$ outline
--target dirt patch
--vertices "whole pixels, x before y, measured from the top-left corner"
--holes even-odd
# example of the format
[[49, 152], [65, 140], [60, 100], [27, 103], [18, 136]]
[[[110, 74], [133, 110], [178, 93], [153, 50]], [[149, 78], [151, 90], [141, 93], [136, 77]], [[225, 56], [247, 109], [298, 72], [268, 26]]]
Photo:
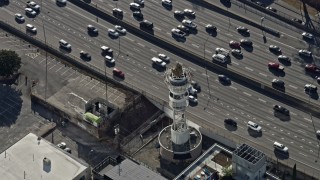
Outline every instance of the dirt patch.
[[223, 167], [230, 166], [232, 162], [232, 156], [224, 151], [219, 152], [216, 156], [215, 154], [214, 158], [211, 160], [222, 166]]
[[[316, 15], [318, 12], [316, 8], [318, 4], [317, 5], [317, 1], [320, 1], [318, 0], [305, 0], [305, 1], [307, 5], [308, 13], [312, 15]], [[301, 5], [301, 9], [303, 12], [303, 7], [302, 2], [299, 1], [301, 0], [283, 0], [283, 1], [292, 6], [299, 11], [300, 11], [300, 7]], [[319, 10], [319, 7], [318, 8]]]

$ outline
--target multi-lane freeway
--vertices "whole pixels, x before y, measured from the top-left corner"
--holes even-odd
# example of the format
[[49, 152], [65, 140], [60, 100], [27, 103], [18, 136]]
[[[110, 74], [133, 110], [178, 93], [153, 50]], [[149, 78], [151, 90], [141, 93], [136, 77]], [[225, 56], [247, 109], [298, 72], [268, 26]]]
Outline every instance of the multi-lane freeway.
[[[41, 13], [34, 18], [26, 18], [26, 23], [18, 24], [14, 18], [14, 14], [18, 12], [24, 14], [25, 3], [21, 1], [12, 1], [0, 11], [1, 19], [24, 31], [25, 31], [25, 24], [30, 23], [36, 26], [38, 33], [34, 36], [44, 41], [44, 28], [47, 43], [58, 49], [60, 39], [64, 39], [72, 45], [72, 50], [70, 54], [82, 61], [79, 57], [79, 51], [84, 50], [92, 54], [92, 60], [84, 63], [104, 70], [105, 64], [100, 48], [103, 44], [110, 47], [115, 51], [116, 66], [125, 72], [126, 78], [121, 83], [133, 85], [165, 101], [168, 101], [168, 91], [163, 81], [163, 72], [155, 70], [151, 65], [151, 58], [159, 53], [164, 53], [171, 57], [171, 63], [180, 62], [191, 69], [194, 79], [202, 85], [202, 92], [198, 94], [199, 105], [188, 108], [188, 114], [192, 114], [192, 120], [211, 125], [225, 136], [233, 138], [241, 137], [239, 143], [247, 142], [263, 149], [268, 155], [274, 156], [272, 145], [274, 141], [279, 141], [289, 147], [289, 156], [291, 160], [305, 164], [305, 170], [314, 173], [320, 171], [318, 162], [314, 162], [319, 159], [319, 142], [315, 134], [315, 130], [320, 129], [319, 119], [310, 117], [309, 113], [299, 111], [288, 105], [282, 104], [291, 111], [290, 119], [281, 120], [273, 114], [272, 106], [280, 103], [275, 100], [234, 82], [229, 86], [225, 86], [218, 82], [216, 74], [210, 71], [206, 72], [204, 67], [199, 66], [166, 51], [159, 47], [129, 33], [117, 39], [110, 38], [107, 34], [107, 28], [114, 28], [114, 25], [97, 18], [91, 14], [69, 3], [64, 7], [58, 7], [52, 0], [43, 2]], [[209, 59], [216, 47], [228, 47], [229, 40], [237, 40], [242, 38], [235, 30], [235, 26], [242, 25], [247, 26], [251, 31], [250, 39], [255, 43], [253, 52], [244, 52], [244, 59], [240, 60], [232, 59], [232, 63], [229, 67], [268, 82], [275, 76], [265, 68], [268, 60], [277, 57], [269, 52], [268, 45], [272, 43], [280, 46], [285, 54], [296, 57], [291, 66], [286, 67], [286, 74], [283, 78], [287, 84], [287, 89], [300, 96], [309, 99], [303, 91], [303, 87], [306, 82], [312, 82], [312, 79], [305, 75], [297, 57], [295, 48], [307, 45], [300, 40], [300, 33], [289, 32], [290, 36], [285, 35], [279, 38], [268, 37], [266, 45], [262, 42], [261, 31], [237, 21], [230, 19], [230, 26], [228, 18], [205, 9], [198, 10], [193, 8], [189, 2], [175, 1], [177, 9], [192, 8], [197, 12], [195, 22], [199, 24], [199, 29], [197, 35], [190, 35], [185, 43], [174, 42], [192, 51], [203, 55], [204, 42], [209, 38], [206, 45], [205, 56]], [[154, 22], [155, 26], [155, 34], [162, 36], [169, 41], [175, 42], [170, 33], [171, 29], [179, 23], [173, 16], [172, 12], [168, 13], [158, 1], [147, 1], [143, 11], [146, 18]], [[110, 0], [103, 3], [110, 12], [116, 5], [125, 11], [124, 17], [138, 25], [137, 21], [132, 18], [128, 3], [121, 1], [117, 5]], [[257, 122], [262, 126], [263, 132], [261, 136], [248, 133], [245, 123], [250, 120]], [[215, 17], [210, 19], [211, 23], [217, 26], [219, 31], [216, 37], [209, 36], [204, 30], [204, 25], [209, 23], [208, 17]], [[229, 117], [236, 120], [239, 124], [237, 131], [228, 131], [222, 120]], [[99, 29], [99, 35], [95, 37], [88, 36], [86, 27], [90, 23]], [[111, 75], [112, 68], [107, 67], [107, 75]], [[157, 13], [157, 18], [153, 15]]]

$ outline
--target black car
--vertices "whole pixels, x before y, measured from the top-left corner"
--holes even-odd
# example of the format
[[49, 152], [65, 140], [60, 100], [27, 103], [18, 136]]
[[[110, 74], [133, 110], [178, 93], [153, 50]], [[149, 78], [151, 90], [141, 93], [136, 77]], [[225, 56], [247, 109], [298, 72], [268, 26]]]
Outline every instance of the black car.
[[133, 14], [133, 16], [139, 18], [143, 18], [143, 15], [141, 11], [134, 11]]
[[277, 79], [273, 79], [272, 82], [272, 86], [275, 88], [279, 88], [283, 89], [285, 85], [285, 83], [281, 80]]
[[282, 106], [278, 105], [274, 105], [273, 108], [274, 111], [277, 112], [281, 113], [288, 116], [290, 114], [289, 110], [285, 108]]
[[235, 120], [228, 118], [229, 119], [225, 119], [224, 122], [226, 124], [230, 126], [237, 127], [237, 122]]
[[309, 94], [316, 94], [317, 92], [317, 86], [316, 86], [312, 84], [306, 84], [304, 88], [305, 92]]
[[84, 59], [91, 60], [91, 56], [88, 52], [82, 51], [80, 53], [80, 57]]
[[183, 18], [184, 16], [184, 12], [182, 11], [177, 10], [175, 11], [174, 12], [174, 16], [178, 18]]
[[199, 85], [200, 84], [195, 81], [191, 81], [191, 83], [192, 87], [198, 91], [200, 91], [201, 90], [201, 86]]
[[222, 75], [218, 75], [218, 77], [219, 81], [226, 84], [230, 84], [231, 82], [230, 78], [226, 77], [228, 76]]
[[301, 20], [296, 18], [293, 18], [292, 21], [296, 22], [303, 25], [305, 23]]
[[154, 29], [153, 28], [153, 23], [147, 20], [144, 20], [140, 22], [140, 28]]
[[205, 27], [207, 32], [213, 32], [217, 31], [217, 28], [214, 26], [210, 24], [207, 24]]
[[249, 29], [246, 28], [242, 26], [238, 26], [240, 27], [237, 27], [237, 31], [240, 33], [242, 33], [246, 34], [250, 33]]
[[245, 39], [241, 39], [240, 42], [241, 45], [249, 46], [253, 46], [251, 45], [253, 44], [251, 40]]
[[92, 25], [88, 25], [87, 28], [88, 32], [90, 33], [97, 34], [98, 33], [98, 29]]

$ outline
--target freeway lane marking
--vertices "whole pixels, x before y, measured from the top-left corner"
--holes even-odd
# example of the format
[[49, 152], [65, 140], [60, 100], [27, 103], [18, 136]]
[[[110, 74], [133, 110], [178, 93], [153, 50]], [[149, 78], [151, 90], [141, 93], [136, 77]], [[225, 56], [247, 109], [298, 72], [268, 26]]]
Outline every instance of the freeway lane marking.
[[229, 87], [235, 90], [237, 90], [237, 88], [233, 86], [231, 86]]
[[154, 27], [154, 29], [156, 29], [160, 31], [163, 30], [157, 27]]
[[193, 47], [199, 48], [199, 45], [196, 44], [192, 44], [192, 46], [195, 46]]
[[122, 37], [126, 39], [127, 39], [133, 42], [134, 40], [129, 38], [126, 36]]
[[267, 75], [263, 73], [258, 73], [261, 75], [265, 77], [267, 77]]
[[308, 126], [304, 125], [300, 123], [299, 122], [300, 125], [305, 127], [308, 128]]
[[157, 86], [153, 85], [151, 86], [157, 89], [159, 89]]
[[297, 130], [300, 132], [305, 134], [307, 133], [301, 130]]
[[145, 47], [145, 45], [141, 43], [136, 43], [139, 45], [143, 47]]
[[207, 52], [211, 54], [212, 52], [213, 51], [205, 50]]
[[289, 87], [296, 89], [297, 89], [297, 87], [292, 85], [289, 85]]
[[245, 67], [245, 69], [252, 71], [254, 70], [248, 67]]
[[312, 120], [307, 118], [304, 118], [304, 120], [311, 122], [312, 122]]
[[266, 100], [265, 100], [258, 98], [258, 100], [264, 103], [266, 103]]
[[234, 61], [233, 60], [232, 64], [239, 65], [239, 63], [238, 63]]
[[300, 152], [298, 153], [306, 157], [308, 156]]
[[252, 96], [252, 95], [246, 92], [243, 92], [244, 94], [248, 96]]
[[150, 51], [157, 53], [157, 51], [153, 49], [150, 49]]

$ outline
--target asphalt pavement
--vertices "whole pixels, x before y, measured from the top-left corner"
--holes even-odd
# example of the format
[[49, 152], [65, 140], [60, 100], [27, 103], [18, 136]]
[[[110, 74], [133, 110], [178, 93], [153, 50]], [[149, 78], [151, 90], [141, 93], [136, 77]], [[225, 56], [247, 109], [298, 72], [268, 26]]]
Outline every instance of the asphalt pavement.
[[[71, 43], [73, 47], [71, 54], [76, 57], [79, 57], [79, 50], [87, 50], [92, 56], [92, 61], [86, 62], [79, 58], [78, 60], [91, 66], [104, 68], [104, 61], [100, 49], [100, 45], [109, 45], [115, 52], [116, 66], [123, 70], [126, 75], [125, 80], [120, 82], [126, 84], [131, 84], [145, 91], [166, 101], [168, 100], [168, 91], [163, 82], [163, 72], [158, 71], [151, 66], [151, 57], [155, 56], [159, 53], [165, 53], [171, 57], [171, 62], [168, 66], [178, 61], [191, 68], [194, 79], [202, 85], [202, 91], [198, 96], [199, 102], [198, 106], [188, 108], [188, 113], [195, 115], [190, 117], [191, 120], [209, 123], [218, 129], [224, 134], [232, 134], [232, 138], [238, 139], [240, 136], [241, 142], [246, 140], [256, 146], [265, 148], [269, 152], [273, 152], [272, 143], [276, 140], [286, 144], [290, 150], [290, 159], [303, 162], [315, 168], [319, 167], [314, 160], [318, 158], [318, 141], [315, 136], [315, 129], [320, 129], [319, 121], [315, 118], [311, 118], [309, 114], [296, 110], [289, 105], [285, 105], [291, 112], [290, 120], [283, 121], [275, 117], [272, 111], [272, 106], [280, 103], [275, 100], [234, 82], [229, 86], [221, 85], [217, 80], [217, 74], [210, 71], [206, 73], [204, 68], [194, 64], [145, 41], [129, 33], [117, 39], [112, 39], [107, 36], [107, 29], [115, 26], [99, 19], [96, 23], [96, 17], [68, 3], [67, 7], [59, 8], [51, 0], [49, 5], [43, 2], [44, 8], [38, 17], [34, 20], [27, 18], [27, 23], [33, 23], [38, 29], [38, 33], [35, 37], [43, 39], [44, 35], [41, 26], [45, 23], [46, 38], [48, 43], [58, 48], [58, 41], [62, 38]], [[234, 30], [229, 33], [233, 36], [225, 35], [220, 38], [220, 31], [217, 37], [208, 40], [205, 57], [210, 57], [215, 46], [209, 43], [226, 44], [230, 40], [225, 40], [227, 36], [233, 37], [235, 36], [240, 37]], [[264, 129], [262, 137], [256, 137], [250, 136], [246, 128], [246, 121], [252, 120], [260, 124]], [[10, 5], [0, 12], [3, 17], [12, 17], [5, 19], [16, 26], [16, 24], [12, 15], [18, 10], [23, 13], [23, 4], [15, 5], [16, 10]], [[223, 125], [223, 119], [227, 117], [231, 117], [238, 121], [239, 127], [237, 131], [229, 133]], [[267, 61], [261, 63], [255, 55], [245, 68], [249, 75], [256, 76], [258, 72], [250, 72], [252, 68], [259, 68], [259, 63], [266, 65]], [[87, 35], [86, 26], [89, 23], [95, 25], [100, 31], [98, 37], [91, 37]], [[260, 47], [257, 54], [261, 53], [260, 57], [270, 56], [266, 49]], [[232, 66], [243, 65], [241, 64], [245, 60], [233, 61]], [[107, 76], [111, 76], [112, 67], [107, 67]], [[305, 79], [309, 79], [304, 76], [291, 77], [296, 81], [300, 78]], [[264, 72], [265, 68], [261, 68], [261, 73], [270, 76], [268, 71]], [[259, 36], [250, 28], [252, 35], [259, 39]], [[222, 20], [218, 28], [226, 28]], [[203, 37], [205, 33], [200, 30], [197, 35]], [[231, 20], [231, 26], [235, 28], [235, 23]], [[245, 57], [250, 55], [250, 52], [245, 52]], [[24, 25], [18, 25], [19, 28], [24, 29]], [[259, 43], [259, 40], [254, 40], [254, 44]], [[199, 44], [198, 52], [202, 52]], [[301, 71], [297, 65], [297, 72]], [[197, 15], [201, 13], [197, 11]]]

